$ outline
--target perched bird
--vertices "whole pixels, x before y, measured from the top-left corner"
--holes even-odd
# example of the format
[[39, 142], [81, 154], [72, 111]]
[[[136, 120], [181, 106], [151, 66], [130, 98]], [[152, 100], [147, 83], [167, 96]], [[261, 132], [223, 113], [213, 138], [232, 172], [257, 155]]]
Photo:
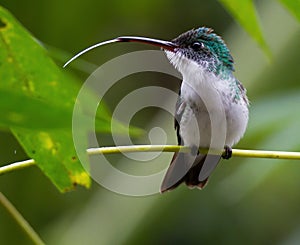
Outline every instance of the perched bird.
[[[79, 53], [67, 62], [64, 67], [84, 53], [92, 49], [109, 43], [118, 42], [138, 42], [158, 46], [164, 50], [171, 64], [181, 73], [183, 78], [176, 107], [175, 116], [175, 128], [177, 132], [178, 144], [190, 147], [192, 152], [188, 153], [184, 152], [175, 153], [162, 183], [160, 192], [164, 192], [173, 189], [183, 182], [191, 188], [196, 187], [202, 189], [206, 184], [209, 176], [217, 165], [221, 158], [230, 158], [231, 154], [231, 147], [238, 142], [245, 132], [248, 121], [248, 110], [249, 104], [246, 94], [246, 90], [233, 74], [234, 70], [233, 59], [228, 48], [220, 36], [218, 36], [211, 28], [201, 27], [200, 28], [189, 30], [171, 41], [166, 41], [144, 37], [126, 36], [96, 44], [86, 49]], [[199, 153], [199, 148], [206, 148], [210, 150], [205, 154]], [[226, 155], [221, 155], [224, 147]]]
[[164, 49], [169, 60], [174, 66], [181, 73], [183, 78], [176, 107], [175, 120], [175, 129], [177, 130], [178, 144], [191, 147], [192, 153], [175, 153], [161, 186], [161, 193], [176, 187], [184, 181], [189, 187], [194, 187], [203, 188], [206, 184], [209, 176], [221, 158], [221, 150], [219, 155], [201, 154], [198, 152], [198, 148], [221, 149], [225, 147], [226, 154], [222, 157], [227, 158], [231, 157], [231, 147], [238, 142], [243, 135], [246, 129], [248, 121], [248, 108], [249, 104], [246, 94], [246, 90], [243, 86], [233, 75], [234, 70], [232, 57], [229, 50], [221, 37], [214, 33], [212, 29], [203, 27], [185, 32], [171, 41], [177, 47], [173, 49]]

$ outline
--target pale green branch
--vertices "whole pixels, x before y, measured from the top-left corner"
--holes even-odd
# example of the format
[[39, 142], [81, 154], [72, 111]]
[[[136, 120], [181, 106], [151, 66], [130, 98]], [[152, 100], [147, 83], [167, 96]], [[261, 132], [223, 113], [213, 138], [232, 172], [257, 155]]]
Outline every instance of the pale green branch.
[[[190, 148], [184, 146], [170, 145], [133, 145], [129, 146], [104, 147], [97, 148], [93, 148], [87, 149], [87, 155], [106, 154], [124, 153], [137, 152], [179, 152], [177, 151], [185, 152], [189, 152]], [[257, 150], [232, 149], [232, 157], [239, 157], [258, 158], [281, 159], [296, 160], [300, 160], [300, 152], [271, 151]], [[0, 175], [16, 170], [24, 168], [35, 165], [35, 161], [32, 159], [23, 161], [17, 162], [1, 167], [0, 168]], [[220, 154], [220, 152], [204, 149], [200, 149], [200, 152], [204, 154], [208, 153], [213, 154]], [[221, 152], [222, 155], [225, 152]]]
[[0, 192], [0, 203], [16, 221], [25, 232], [34, 244], [38, 245], [42, 245], [45, 244], [41, 239], [39, 236], [33, 229], [30, 225], [24, 218], [7, 198]]
[[249, 150], [233, 149], [232, 152], [232, 156], [239, 157], [258, 158], [262, 158], [279, 159], [296, 160], [300, 160], [300, 152], [292, 152], [278, 151], [274, 151], [254, 150]]
[[30, 166], [35, 165], [35, 161], [33, 159], [29, 159], [29, 160], [22, 161], [13, 163], [5, 166], [0, 167], [0, 175], [2, 175], [2, 174], [16, 170], [19, 170]]

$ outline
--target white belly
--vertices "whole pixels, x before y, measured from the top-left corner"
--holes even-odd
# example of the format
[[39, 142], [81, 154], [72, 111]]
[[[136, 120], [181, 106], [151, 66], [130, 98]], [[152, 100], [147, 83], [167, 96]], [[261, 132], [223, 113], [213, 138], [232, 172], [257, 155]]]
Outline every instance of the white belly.
[[[195, 62], [186, 58], [184, 55], [175, 55], [171, 52], [165, 52], [172, 64], [181, 72], [183, 79], [181, 90], [181, 95], [184, 106], [179, 106], [184, 113], [176, 112], [181, 115], [180, 128], [180, 135], [185, 145], [192, 146], [211, 147], [222, 148], [226, 145], [231, 146], [239, 141], [246, 129], [248, 121], [248, 102], [240, 97], [238, 101], [234, 99], [235, 93], [238, 88], [234, 87], [235, 78], [229, 75], [227, 80], [216, 76]], [[195, 126], [197, 120], [199, 126]]]
[[219, 82], [220, 86], [210, 86], [208, 78], [206, 78], [206, 83], [194, 86], [183, 81], [181, 89], [181, 95], [186, 104], [184, 113], [183, 113], [180, 124], [180, 134], [185, 145], [194, 146], [192, 145], [208, 148], [222, 148], [226, 145], [231, 146], [238, 142], [243, 135], [246, 129], [248, 120], [248, 112], [247, 103], [242, 99], [237, 102], [234, 102], [233, 98], [229, 95], [228, 86], [222, 82]]

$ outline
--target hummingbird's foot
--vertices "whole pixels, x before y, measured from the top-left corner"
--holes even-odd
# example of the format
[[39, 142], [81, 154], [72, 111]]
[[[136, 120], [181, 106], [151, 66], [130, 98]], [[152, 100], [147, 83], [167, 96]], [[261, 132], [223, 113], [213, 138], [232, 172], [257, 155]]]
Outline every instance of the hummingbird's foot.
[[222, 154], [222, 158], [224, 159], [228, 159], [227, 160], [231, 158], [232, 154], [232, 148], [226, 145], [225, 145], [224, 149], [224, 153]]

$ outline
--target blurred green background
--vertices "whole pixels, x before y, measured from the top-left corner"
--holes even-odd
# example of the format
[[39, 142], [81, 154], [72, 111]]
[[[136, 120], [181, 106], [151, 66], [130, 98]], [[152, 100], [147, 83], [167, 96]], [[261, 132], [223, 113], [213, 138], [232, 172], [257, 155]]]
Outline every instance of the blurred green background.
[[[111, 192], [94, 183], [90, 190], [79, 188], [71, 193], [60, 194], [38, 168], [34, 167], [7, 174], [0, 177], [0, 189], [18, 209], [48, 244], [226, 244], [300, 244], [300, 238], [300, 168], [299, 161], [240, 159], [236, 158], [221, 163], [213, 174], [207, 187], [202, 191], [190, 190], [183, 186], [163, 195], [158, 194], [144, 197], [128, 197]], [[74, 54], [91, 44], [123, 35], [133, 35], [154, 37], [168, 40], [193, 27], [204, 26], [213, 27], [226, 41], [235, 59], [236, 75], [248, 89], [248, 95], [251, 102], [249, 127], [245, 136], [236, 148], [300, 151], [299, 133], [300, 127], [300, 71], [299, 67], [300, 45], [300, 25], [292, 15], [276, 1], [255, 1], [266, 40], [273, 54], [271, 62], [264, 54], [257, 45], [232, 18], [217, 1], [181, 1], [177, 0], [151, 1], [103, 1], [87, 0], [83, 2], [67, 1], [27, 1], [1, 0], [0, 4], [5, 7], [38, 39], [51, 47], [50, 52], [54, 57]], [[179, 81], [161, 76], [145, 73], [125, 80], [107, 95], [106, 101], [112, 111], [125, 92], [147, 85], [161, 85], [176, 91], [180, 85]], [[11, 217], [0, 206], [0, 244], [32, 244]], [[90, 62], [99, 65], [112, 58], [125, 53], [149, 48], [138, 44], [120, 44], [101, 48], [83, 56]], [[28, 158], [9, 132], [0, 132], [0, 164], [3, 165]], [[134, 124], [146, 129], [156, 126], [166, 128], [174, 133], [167, 143], [176, 143], [175, 134], [172, 130], [173, 122], [171, 116], [161, 115], [166, 119], [163, 125], [146, 125], [150, 116], [164, 114], [160, 111], [145, 110], [135, 117]], [[111, 138], [106, 135], [99, 135], [102, 144], [111, 144]], [[81, 71], [73, 72], [83, 80], [89, 75]], [[122, 169], [126, 169], [130, 162], [124, 166], [122, 159], [118, 156], [115, 160], [121, 162]], [[172, 154], [166, 153], [167, 161], [162, 168], [168, 165]], [[136, 140], [140, 143], [148, 143], [147, 137]], [[62, 66], [62, 60], [57, 60], [58, 64]], [[55, 51], [53, 47], [63, 51]]]

